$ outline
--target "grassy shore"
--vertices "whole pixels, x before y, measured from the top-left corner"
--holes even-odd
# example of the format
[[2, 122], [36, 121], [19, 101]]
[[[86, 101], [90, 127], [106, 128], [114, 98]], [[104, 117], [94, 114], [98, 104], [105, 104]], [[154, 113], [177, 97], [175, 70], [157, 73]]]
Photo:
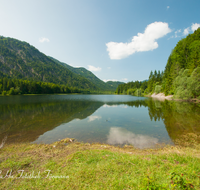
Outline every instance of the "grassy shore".
[[0, 185], [1, 189], [200, 189], [200, 146], [196, 145], [189, 147], [170, 146], [164, 148], [140, 150], [130, 146], [126, 146], [123, 148], [102, 144], [95, 144], [72, 142], [69, 138], [49, 145], [27, 144], [15, 144], [5, 145], [0, 151]]

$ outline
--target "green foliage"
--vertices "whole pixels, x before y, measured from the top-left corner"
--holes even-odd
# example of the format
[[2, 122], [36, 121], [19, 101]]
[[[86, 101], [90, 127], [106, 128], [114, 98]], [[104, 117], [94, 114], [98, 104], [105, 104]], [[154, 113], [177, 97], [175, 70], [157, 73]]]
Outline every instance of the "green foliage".
[[135, 95], [138, 96], [142, 96], [142, 92], [141, 89], [137, 89], [135, 92]]
[[171, 185], [173, 188], [174, 189], [188, 189], [186, 190], [194, 189], [194, 185], [186, 178], [184, 174], [181, 174], [181, 175], [175, 172], [174, 171], [171, 175]]
[[147, 87], [148, 82], [146, 81], [141, 81], [143, 82], [137, 81], [133, 82], [131, 82], [118, 85], [117, 90], [116, 88], [116, 93], [119, 94], [125, 94], [138, 96], [142, 96], [142, 95], [144, 91]]
[[127, 91], [127, 95], [135, 95], [135, 93], [136, 89], [128, 89]]
[[[179, 74], [179, 73], [182, 69], [187, 70], [188, 75], [192, 73], [195, 68], [200, 67], [200, 28], [199, 28], [192, 34], [190, 34], [185, 38], [179, 41], [176, 46], [173, 50], [168, 59], [167, 64], [165, 68], [163, 80], [162, 88], [166, 95], [171, 94], [174, 92], [173, 88], [174, 88], [173, 84], [176, 78]], [[185, 92], [186, 93], [186, 97], [187, 99], [190, 95], [191, 97], [190, 91], [180, 92], [182, 89], [180, 88], [178, 94], [182, 97], [183, 97]]]
[[160, 85], [156, 85], [155, 88], [155, 93], [157, 94], [161, 92], [161, 90], [162, 86]]
[[69, 87], [65, 85], [60, 85], [52, 83], [40, 82], [31, 81], [18, 79], [13, 79], [4, 78], [0, 79], [0, 87], [3, 88], [2, 95], [6, 95], [6, 94], [10, 95], [27, 94], [44, 94], [63, 93], [90, 93], [90, 91], [86, 90], [82, 90], [75, 87]]
[[190, 72], [189, 69], [182, 69], [179, 73], [177, 77], [175, 79], [173, 83], [173, 85], [176, 99], [177, 98], [186, 99], [197, 98], [200, 94], [200, 67], [195, 68], [190, 76]]
[[2, 96], [4, 96], [8, 94], [6, 93], [8, 92], [4, 91], [2, 92]]

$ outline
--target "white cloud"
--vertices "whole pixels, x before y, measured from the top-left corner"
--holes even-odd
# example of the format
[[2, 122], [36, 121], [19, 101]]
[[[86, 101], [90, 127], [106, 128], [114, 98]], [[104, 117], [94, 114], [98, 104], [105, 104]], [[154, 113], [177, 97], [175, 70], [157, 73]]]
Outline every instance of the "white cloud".
[[115, 42], [110, 42], [106, 44], [110, 59], [122, 59], [127, 57], [136, 52], [150, 51], [151, 50], [158, 48], [158, 42], [157, 44], [156, 40], [164, 36], [170, 32], [171, 32], [171, 30], [168, 26], [168, 23], [159, 22], [155, 22], [148, 25], [145, 30], [144, 33], [138, 33], [137, 36], [133, 36], [132, 40], [130, 43], [126, 43], [120, 42], [121, 43]]
[[184, 35], [188, 35], [190, 30], [189, 26], [188, 28], [184, 29], [183, 34]]
[[167, 9], [171, 8], [169, 7], [171, 6], [167, 6]]
[[98, 119], [98, 120], [102, 118], [101, 116], [89, 116], [88, 118], [88, 122], [91, 122], [97, 119]]
[[193, 32], [199, 28], [200, 26], [200, 24], [198, 23], [192, 23], [191, 27], [187, 27], [185, 30], [184, 28], [183, 35], [184, 36], [188, 35], [191, 31]]
[[50, 42], [51, 41], [47, 38], [43, 37], [39, 39], [39, 42], [42, 43], [46, 42]]
[[129, 80], [127, 78], [123, 78], [119, 80], [117, 79], [105, 79], [103, 80], [104, 82], [113, 81], [113, 82], [117, 81], [121, 81], [125, 82]]
[[200, 24], [196, 23], [194, 23], [196, 24], [192, 23], [191, 29], [193, 32], [199, 28], [200, 26]]
[[120, 145], [118, 144], [124, 145], [122, 144], [127, 144], [127, 143], [132, 145], [137, 148], [151, 148], [155, 146], [158, 142], [158, 139], [153, 137], [147, 136], [148, 135], [135, 134], [123, 128], [117, 127], [111, 127], [110, 130], [107, 141], [107, 143], [114, 145]]
[[109, 69], [111, 69], [111, 67], [106, 67]]
[[118, 107], [118, 105], [110, 105], [104, 104], [103, 107], [111, 108], [112, 107]]
[[105, 79], [103, 80], [104, 82], [113, 81], [114, 82], [115, 81], [119, 81], [116, 79]]
[[101, 68], [99, 67], [95, 67], [91, 65], [88, 65], [88, 70], [92, 71], [90, 72], [97, 71], [101, 71]]

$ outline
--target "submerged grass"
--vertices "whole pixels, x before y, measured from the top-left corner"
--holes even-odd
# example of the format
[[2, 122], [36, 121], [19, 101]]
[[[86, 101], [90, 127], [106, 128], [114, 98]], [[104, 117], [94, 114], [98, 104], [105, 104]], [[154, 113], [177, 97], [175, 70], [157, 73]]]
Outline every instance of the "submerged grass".
[[0, 178], [0, 185], [1, 189], [200, 189], [199, 183], [200, 177], [200, 146], [196, 145], [193, 147], [186, 147], [170, 146], [158, 149], [147, 149], [143, 150], [137, 149], [131, 146], [127, 146], [123, 148], [102, 144], [94, 144], [65, 141], [61, 141], [50, 145], [26, 144], [13, 144], [7, 145], [0, 150], [0, 167], [1, 173]]

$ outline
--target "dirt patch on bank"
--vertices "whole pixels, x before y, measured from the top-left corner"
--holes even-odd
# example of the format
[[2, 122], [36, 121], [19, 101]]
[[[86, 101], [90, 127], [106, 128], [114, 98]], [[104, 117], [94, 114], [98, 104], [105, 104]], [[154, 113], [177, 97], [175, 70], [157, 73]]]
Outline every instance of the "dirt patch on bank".
[[168, 99], [166, 100], [172, 100], [173, 96], [173, 95], [164, 96], [166, 95], [163, 93], [159, 93], [157, 94], [153, 93], [150, 97], [162, 100]]

